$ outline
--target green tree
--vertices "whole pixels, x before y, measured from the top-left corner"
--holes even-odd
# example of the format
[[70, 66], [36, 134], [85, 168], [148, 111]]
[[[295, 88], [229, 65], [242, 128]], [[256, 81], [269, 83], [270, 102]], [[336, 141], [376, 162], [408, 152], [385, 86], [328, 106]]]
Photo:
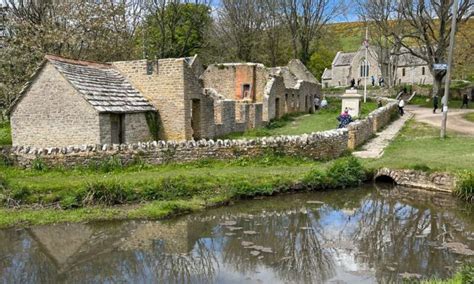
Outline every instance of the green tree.
[[206, 36], [212, 22], [209, 6], [205, 4], [181, 3], [178, 1], [169, 1], [169, 3], [160, 3], [149, 7], [148, 14], [145, 21], [145, 28], [141, 42], [145, 47], [147, 57], [169, 58], [189, 56], [200, 52], [207, 44], [207, 40]]
[[320, 47], [316, 49], [316, 50], [311, 56], [308, 65], [308, 67], [315, 77], [319, 80], [320, 80], [325, 68], [331, 68], [332, 61], [336, 54], [336, 51], [333, 49], [329, 49], [325, 47]]

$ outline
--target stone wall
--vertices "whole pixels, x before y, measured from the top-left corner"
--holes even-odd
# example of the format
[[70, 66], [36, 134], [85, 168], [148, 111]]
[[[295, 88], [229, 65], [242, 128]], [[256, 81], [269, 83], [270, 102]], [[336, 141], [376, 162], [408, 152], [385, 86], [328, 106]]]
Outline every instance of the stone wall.
[[38, 147], [44, 147], [54, 145], [59, 146], [63, 146], [88, 143], [101, 143], [99, 120], [99, 114], [66, 80], [55, 68], [52, 64], [47, 63], [36, 77], [26, 94], [21, 99], [21, 103], [18, 103], [11, 114], [11, 121], [13, 145], [34, 145]]
[[[190, 134], [191, 130], [186, 123], [186, 119], [190, 114], [189, 102], [185, 102], [185, 96], [184, 69], [187, 64], [183, 58], [179, 59], [162, 59], [147, 63], [148, 62], [144, 60], [113, 62], [113, 64], [122, 74], [126, 76], [133, 86], [139, 90], [159, 111], [161, 121], [160, 132], [160, 138], [168, 140], [180, 140], [191, 139], [185, 135]], [[151, 64], [152, 72], [147, 73], [147, 64]]]
[[295, 136], [287, 136], [267, 137], [248, 140], [207, 140], [178, 142], [174, 141], [158, 141], [142, 143], [118, 145], [86, 145], [78, 147], [48, 148], [13, 147], [8, 155], [19, 167], [30, 167], [35, 159], [41, 159], [47, 166], [61, 166], [65, 167], [86, 166], [106, 161], [113, 156], [120, 159], [124, 165], [130, 164], [138, 160], [150, 164], [158, 165], [170, 162], [188, 162], [206, 158], [225, 159], [234, 159], [240, 157], [253, 157], [271, 152], [294, 156], [307, 157], [316, 160], [324, 160], [337, 158], [347, 150], [348, 140], [348, 133], [346, 129], [341, 129]]
[[387, 125], [398, 115], [398, 109], [396, 100], [388, 99], [382, 99], [385, 104], [383, 107], [377, 109], [372, 112], [364, 119], [356, 121], [348, 125], [349, 137], [348, 148], [352, 150], [362, 145], [367, 141], [372, 138], [375, 134]]
[[[399, 66], [396, 71], [396, 85], [407, 84], [433, 84], [433, 77], [430, 72], [429, 68], [426, 66]], [[403, 75], [403, 70], [405, 70], [405, 75]], [[424, 70], [424, 76], [423, 73], [423, 68]]]
[[377, 171], [374, 177], [374, 181], [375, 180], [384, 176], [389, 177], [397, 184], [399, 185], [437, 191], [450, 192], [455, 188], [456, 182], [455, 177], [447, 173], [440, 172], [430, 173], [414, 170], [393, 169], [383, 168]]

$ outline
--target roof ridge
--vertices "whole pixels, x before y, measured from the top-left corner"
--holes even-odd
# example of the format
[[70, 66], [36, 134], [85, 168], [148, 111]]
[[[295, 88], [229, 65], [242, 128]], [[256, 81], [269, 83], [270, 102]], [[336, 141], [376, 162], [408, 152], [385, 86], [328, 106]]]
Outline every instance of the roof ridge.
[[80, 60], [73, 59], [60, 56], [56, 55], [47, 54], [45, 57], [48, 61], [58, 61], [71, 64], [77, 65], [94, 67], [103, 68], [113, 68], [113, 65], [109, 63], [104, 63], [92, 61]]

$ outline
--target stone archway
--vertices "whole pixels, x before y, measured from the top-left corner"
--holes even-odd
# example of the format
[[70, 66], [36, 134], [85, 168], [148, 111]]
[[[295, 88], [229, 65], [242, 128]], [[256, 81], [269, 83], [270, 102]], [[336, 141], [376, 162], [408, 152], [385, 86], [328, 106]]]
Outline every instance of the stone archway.
[[378, 170], [376, 174], [374, 176], [374, 181], [383, 182], [391, 182], [395, 184], [399, 184], [400, 182], [400, 177], [396, 172], [386, 168], [381, 168], [383, 169]]

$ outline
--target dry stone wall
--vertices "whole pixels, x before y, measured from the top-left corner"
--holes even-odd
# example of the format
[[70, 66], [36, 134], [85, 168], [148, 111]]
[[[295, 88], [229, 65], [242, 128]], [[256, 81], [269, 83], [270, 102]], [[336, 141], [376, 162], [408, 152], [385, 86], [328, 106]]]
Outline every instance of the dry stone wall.
[[[22, 146], [0, 149], [13, 163], [21, 167], [30, 167], [35, 159], [41, 159], [47, 166], [62, 166], [66, 167], [85, 166], [102, 162], [114, 157], [118, 158], [126, 165], [132, 163], [138, 159], [146, 163], [157, 165], [170, 162], [188, 162], [207, 158], [222, 159], [232, 159], [240, 157], [253, 157], [270, 152], [275, 152], [286, 155], [306, 157], [317, 160], [325, 160], [337, 158], [347, 150], [353, 149], [370, 139], [376, 131], [390, 122], [392, 117], [397, 114], [397, 101], [386, 99], [386, 105], [372, 112], [366, 119], [350, 124], [347, 129], [340, 129], [294, 136], [286, 136], [266, 137], [248, 140], [192, 140], [179, 142], [175, 141], [156, 141], [117, 145], [103, 144], [95, 144], [78, 146], [43, 148], [38, 148]], [[221, 116], [216, 120], [222, 122], [216, 125], [216, 134], [227, 133], [231, 126], [233, 131], [243, 131], [248, 127], [249, 119], [245, 120], [241, 123], [235, 123], [235, 101], [223, 100], [221, 106]], [[256, 112], [252, 117], [261, 117], [261, 104], [243, 104], [246, 113]], [[250, 121], [257, 126], [262, 121]]]
[[396, 117], [398, 116], [398, 106], [396, 100], [388, 99], [382, 99], [386, 105], [372, 112], [364, 119], [356, 121], [348, 125], [349, 139], [348, 144], [348, 148], [352, 150], [362, 145], [367, 141], [372, 138], [375, 134], [388, 124]]
[[347, 129], [340, 129], [295, 136], [287, 136], [267, 137], [248, 140], [207, 140], [178, 142], [174, 141], [158, 141], [119, 145], [84, 145], [79, 147], [47, 148], [13, 147], [7, 155], [20, 167], [31, 167], [35, 159], [40, 159], [46, 165], [51, 167], [58, 166], [68, 167], [87, 166], [103, 162], [113, 157], [120, 160], [124, 165], [132, 164], [138, 160], [148, 164], [158, 165], [170, 162], [188, 162], [207, 158], [222, 159], [234, 159], [240, 157], [253, 157], [269, 153], [276, 153], [310, 158], [316, 160], [334, 159], [342, 155], [347, 149], [348, 134]]

